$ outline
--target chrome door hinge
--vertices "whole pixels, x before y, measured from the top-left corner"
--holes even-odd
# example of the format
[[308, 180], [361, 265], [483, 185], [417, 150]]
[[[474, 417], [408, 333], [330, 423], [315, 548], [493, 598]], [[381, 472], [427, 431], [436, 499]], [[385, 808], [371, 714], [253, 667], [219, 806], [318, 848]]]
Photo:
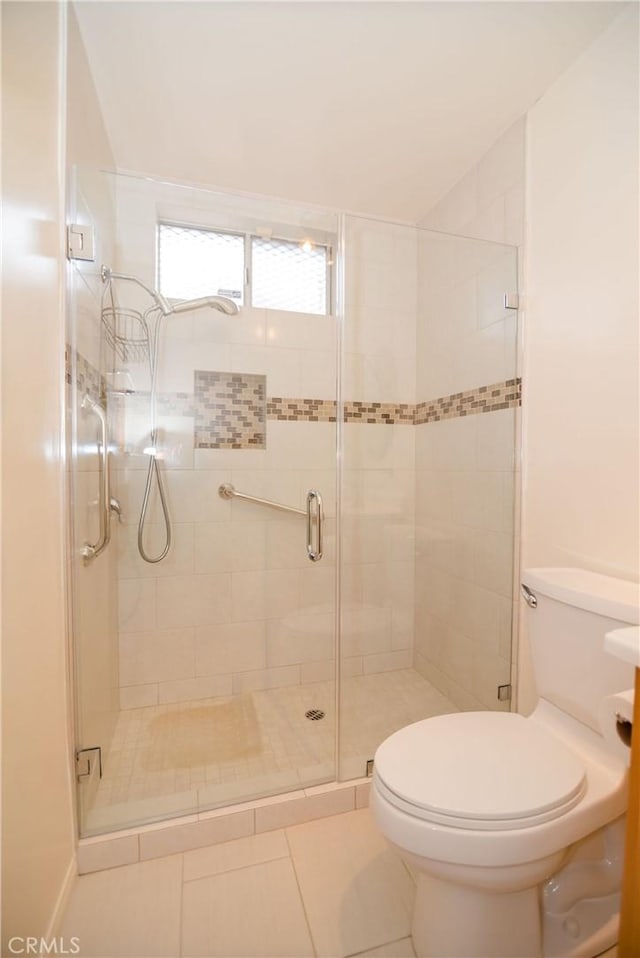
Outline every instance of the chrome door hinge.
[[499, 685], [497, 692], [497, 697], [499, 701], [510, 701], [512, 697], [512, 688], [511, 684], [506, 684], [504, 685]]
[[101, 747], [91, 747], [82, 749], [76, 751], [76, 774], [78, 782], [88, 779], [93, 773], [97, 763], [99, 778], [102, 778], [103, 771], [102, 766]]
[[92, 226], [75, 224], [67, 226], [67, 258], [72, 260], [95, 261], [95, 243], [94, 230]]
[[516, 293], [504, 293], [503, 303], [504, 309], [519, 310], [519, 295]]
[[537, 608], [538, 601], [536, 596], [525, 584], [521, 584], [521, 593], [529, 607], [533, 609]]

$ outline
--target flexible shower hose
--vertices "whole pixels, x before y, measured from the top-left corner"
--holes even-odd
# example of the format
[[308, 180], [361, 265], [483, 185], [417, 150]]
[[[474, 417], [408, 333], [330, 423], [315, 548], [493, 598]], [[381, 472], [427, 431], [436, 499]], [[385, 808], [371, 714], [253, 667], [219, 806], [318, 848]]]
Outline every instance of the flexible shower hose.
[[[151, 423], [150, 436], [149, 461], [145, 488], [139, 520], [137, 542], [140, 555], [145, 562], [152, 564], [160, 562], [167, 556], [172, 544], [172, 527], [162, 477], [157, 458], [157, 436], [156, 403], [158, 352], [163, 315], [160, 311], [149, 331], [148, 318], [157, 310], [153, 307], [145, 316], [149, 337], [150, 401], [150, 419]], [[144, 544], [144, 534], [150, 500], [154, 482], [159, 496], [165, 531], [165, 544], [161, 552], [155, 556], [151, 556], [146, 550]]]

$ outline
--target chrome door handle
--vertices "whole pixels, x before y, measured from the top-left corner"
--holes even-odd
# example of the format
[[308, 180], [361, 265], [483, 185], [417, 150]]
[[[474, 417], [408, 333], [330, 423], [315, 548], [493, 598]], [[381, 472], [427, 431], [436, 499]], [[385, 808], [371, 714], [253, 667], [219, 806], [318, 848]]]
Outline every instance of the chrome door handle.
[[[321, 495], [316, 489], [310, 489], [307, 494], [307, 555], [311, 562], [318, 562], [323, 556], [323, 504]], [[315, 524], [316, 536], [315, 548], [314, 543], [313, 528]], [[315, 510], [312, 506], [315, 501]]]
[[99, 449], [100, 461], [99, 536], [97, 542], [93, 544], [86, 542], [80, 550], [85, 562], [88, 562], [97, 557], [106, 547], [110, 540], [110, 515], [112, 504], [110, 485], [107, 418], [106, 412], [101, 405], [86, 394], [81, 402], [81, 408], [90, 410], [98, 419], [100, 423], [100, 432]]

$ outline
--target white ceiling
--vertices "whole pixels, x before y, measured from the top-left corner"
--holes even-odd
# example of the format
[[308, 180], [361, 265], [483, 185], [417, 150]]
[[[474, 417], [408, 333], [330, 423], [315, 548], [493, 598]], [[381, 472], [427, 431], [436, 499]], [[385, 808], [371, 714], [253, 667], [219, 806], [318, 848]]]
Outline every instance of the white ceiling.
[[620, 3], [576, 2], [257, 2], [76, 2], [75, 6], [118, 167], [163, 177], [268, 195], [415, 222], [455, 183], [621, 10]]

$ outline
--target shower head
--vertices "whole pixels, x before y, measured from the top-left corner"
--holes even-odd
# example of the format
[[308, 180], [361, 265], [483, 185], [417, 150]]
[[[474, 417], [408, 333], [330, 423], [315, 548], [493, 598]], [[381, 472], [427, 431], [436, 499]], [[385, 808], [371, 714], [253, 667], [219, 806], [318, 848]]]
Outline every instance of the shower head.
[[169, 314], [185, 312], [206, 307], [214, 308], [228, 315], [234, 315], [238, 313], [238, 306], [229, 298], [217, 296], [208, 296], [190, 300], [186, 300], [178, 302], [169, 307]]
[[145, 317], [157, 309], [165, 316], [207, 307], [214, 308], [228, 315], [234, 315], [238, 313], [238, 306], [230, 298], [219, 296], [210, 296], [181, 301], [171, 304], [162, 294], [148, 286], [138, 278], [134, 276], [115, 272], [104, 264], [101, 268], [101, 277], [105, 285], [113, 280], [122, 280], [134, 283], [146, 291], [153, 299], [155, 306], [146, 312]]

